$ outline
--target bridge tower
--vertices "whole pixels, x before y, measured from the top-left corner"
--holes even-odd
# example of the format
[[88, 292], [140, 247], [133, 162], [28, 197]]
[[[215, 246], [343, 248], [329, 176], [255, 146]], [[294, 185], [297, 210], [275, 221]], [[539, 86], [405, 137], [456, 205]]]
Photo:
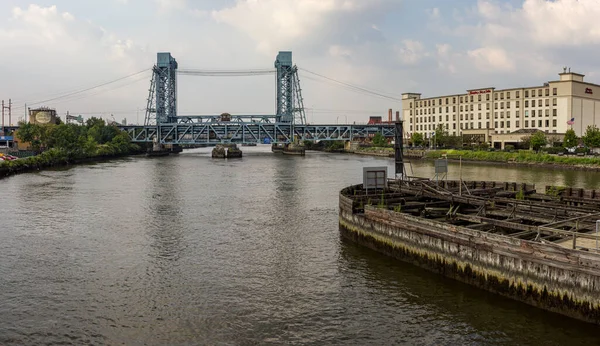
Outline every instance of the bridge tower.
[[176, 60], [172, 57], [170, 53], [157, 53], [157, 63], [153, 68], [153, 73], [147, 103], [145, 125], [150, 125], [166, 123], [177, 123], [177, 110], [176, 71], [178, 67]]
[[274, 65], [276, 69], [277, 77], [277, 99], [276, 120], [277, 122], [297, 124], [306, 124], [306, 119], [298, 74], [298, 68], [292, 62], [292, 52], [288, 51], [280, 51], [276, 58]]

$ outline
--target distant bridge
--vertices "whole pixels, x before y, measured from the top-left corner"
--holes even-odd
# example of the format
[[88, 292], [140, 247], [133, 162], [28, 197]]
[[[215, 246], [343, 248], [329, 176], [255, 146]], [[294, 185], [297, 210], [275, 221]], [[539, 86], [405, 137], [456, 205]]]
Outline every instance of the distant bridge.
[[[282, 143], [286, 144], [298, 140], [330, 141], [335, 140], [351, 141], [374, 136], [379, 133], [388, 138], [394, 137], [395, 130], [393, 124], [358, 125], [350, 124], [321, 125], [307, 124], [298, 74], [298, 69], [292, 62], [292, 52], [279, 52], [274, 65], [274, 70], [232, 71], [216, 71], [178, 70], [178, 64], [170, 53], [158, 53], [150, 86], [144, 125], [119, 127], [127, 132], [133, 142], [151, 142], [163, 144], [190, 145], [199, 144], [214, 145], [222, 143]], [[178, 74], [191, 75], [235, 75], [257, 75], [271, 73], [276, 74], [277, 108], [274, 115], [211, 115], [177, 116], [177, 99], [176, 80]]]

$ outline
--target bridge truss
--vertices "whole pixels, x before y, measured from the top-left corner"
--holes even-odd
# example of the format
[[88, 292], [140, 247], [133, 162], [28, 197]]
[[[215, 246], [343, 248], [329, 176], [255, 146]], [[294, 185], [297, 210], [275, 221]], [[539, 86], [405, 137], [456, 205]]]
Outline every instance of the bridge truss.
[[292, 52], [279, 52], [274, 63], [275, 70], [249, 71], [242, 75], [253, 75], [263, 73], [276, 73], [276, 111], [274, 115], [209, 115], [177, 116], [177, 74], [208, 75], [232, 75], [233, 71], [198, 71], [188, 70], [178, 71], [178, 64], [170, 53], [158, 53], [149, 91], [144, 126], [121, 126], [129, 135], [133, 142], [152, 142], [164, 144], [198, 144], [215, 145], [221, 143], [289, 143], [299, 140], [345, 140], [350, 141], [374, 136], [377, 132], [387, 137], [394, 137], [394, 124], [362, 125], [307, 125], [297, 66], [292, 63]]

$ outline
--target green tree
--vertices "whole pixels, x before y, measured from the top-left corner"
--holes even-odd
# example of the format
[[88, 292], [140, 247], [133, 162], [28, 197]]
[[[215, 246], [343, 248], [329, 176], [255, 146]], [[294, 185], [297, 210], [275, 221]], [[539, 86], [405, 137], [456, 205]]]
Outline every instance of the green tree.
[[522, 138], [521, 136], [521, 141], [520, 146], [521, 148], [525, 148], [527, 149], [531, 148], [531, 136], [523, 136]]
[[435, 145], [438, 146], [447, 146], [449, 143], [449, 136], [448, 132], [443, 124], [439, 124], [435, 129]]
[[422, 134], [417, 132], [414, 132], [411, 136], [411, 141], [414, 146], [421, 146], [424, 142], [424, 138]]
[[594, 125], [592, 126], [588, 126], [585, 133], [582, 137], [582, 139], [584, 143], [587, 147], [590, 147], [595, 148], [600, 147], [600, 130]]
[[537, 131], [532, 135], [530, 140], [530, 144], [533, 149], [537, 151], [542, 147], [547, 145], [547, 139], [545, 133], [541, 131]]
[[39, 139], [40, 134], [40, 130], [39, 126], [31, 123], [23, 122], [19, 122], [19, 128], [17, 132], [16, 137], [22, 142], [30, 143], [31, 146], [34, 151], [39, 151], [40, 149], [41, 143]]
[[571, 148], [577, 146], [578, 142], [578, 138], [575, 133], [576, 132], [572, 129], [568, 129], [570, 130], [567, 130], [564, 137], [563, 146], [566, 148]]
[[379, 132], [375, 134], [372, 140], [373, 145], [377, 147], [385, 147], [387, 144], [387, 139]]

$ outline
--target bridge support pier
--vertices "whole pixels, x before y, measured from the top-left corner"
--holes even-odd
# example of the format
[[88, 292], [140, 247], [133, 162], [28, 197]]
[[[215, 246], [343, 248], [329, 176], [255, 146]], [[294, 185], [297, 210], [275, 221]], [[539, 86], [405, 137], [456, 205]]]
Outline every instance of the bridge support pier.
[[242, 151], [238, 148], [236, 144], [218, 144], [212, 151], [212, 158], [241, 158], [242, 156]]
[[292, 143], [290, 143], [284, 145], [283, 154], [290, 155], [294, 155], [305, 156], [305, 147], [301, 145]]

